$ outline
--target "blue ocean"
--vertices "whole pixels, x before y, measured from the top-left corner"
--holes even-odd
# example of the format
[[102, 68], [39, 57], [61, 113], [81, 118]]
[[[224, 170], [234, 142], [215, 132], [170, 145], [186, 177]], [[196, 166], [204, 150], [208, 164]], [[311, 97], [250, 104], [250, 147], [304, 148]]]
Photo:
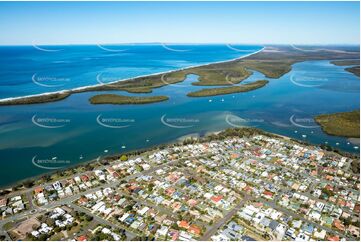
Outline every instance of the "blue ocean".
[[[198, 77], [190, 74], [184, 82], [155, 89], [152, 94], [131, 94], [120, 91], [79, 93], [61, 101], [43, 104], [0, 107], [0, 160], [2, 164], [0, 185], [4, 186], [31, 177], [100, 157], [170, 142], [187, 135], [201, 135], [231, 127], [250, 126], [316, 144], [327, 144], [345, 151], [358, 152], [358, 140], [326, 135], [313, 120], [314, 116], [320, 114], [356, 110], [360, 108], [359, 78], [328, 61], [308, 61], [293, 65], [292, 71], [277, 79], [270, 79], [255, 71], [244, 83], [251, 82], [261, 79], [267, 79], [271, 82], [263, 88], [249, 92], [212, 97], [192, 98], [185, 96], [188, 92], [205, 88], [191, 85]], [[145, 45], [84, 46], [36, 46], [0, 47], [0, 98], [16, 97], [70, 89], [129, 78], [242, 57], [260, 50], [263, 46], [227, 45], [175, 45], [149, 44]], [[143, 105], [91, 105], [87, 99], [98, 93], [112, 93], [135, 96], [166, 95], [170, 97], [169, 101]]]
[[172, 45], [158, 44], [104, 46], [98, 45], [90, 46], [32, 46], [0, 47], [0, 98], [23, 96], [76, 88], [86, 86], [95, 85], [145, 75], [174, 70], [186, 67], [233, 59], [260, 50], [262, 46], [242, 46], [238, 51], [237, 46], [225, 45]]

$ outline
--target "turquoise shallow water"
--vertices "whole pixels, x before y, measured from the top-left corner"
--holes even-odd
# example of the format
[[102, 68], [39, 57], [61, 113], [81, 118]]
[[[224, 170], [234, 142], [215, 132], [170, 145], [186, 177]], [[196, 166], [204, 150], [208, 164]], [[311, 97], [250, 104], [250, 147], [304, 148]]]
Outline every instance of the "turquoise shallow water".
[[[204, 134], [211, 131], [217, 131], [228, 127], [253, 126], [272, 132], [285, 135], [317, 144], [326, 143], [346, 151], [355, 152], [354, 145], [344, 138], [329, 136], [323, 133], [311, 118], [318, 114], [359, 109], [359, 78], [345, 71], [343, 67], [335, 66], [326, 61], [311, 61], [296, 64], [291, 72], [278, 79], [269, 79], [270, 83], [265, 87], [251, 92], [204, 98], [190, 98], [186, 96], [187, 92], [203, 88], [190, 85], [198, 78], [194, 75], [189, 75], [185, 81], [178, 84], [155, 89], [152, 94], [138, 94], [142, 95], [166, 95], [171, 98], [166, 102], [143, 105], [90, 105], [87, 99], [95, 93], [79, 93], [59, 102], [36, 105], [0, 107], [1, 126], [0, 137], [0, 159], [2, 164], [0, 185], [5, 185], [18, 180], [48, 172], [50, 168], [72, 165], [101, 156], [141, 148], [172, 141], [182, 136], [193, 133]], [[243, 83], [251, 82], [265, 78], [261, 73], [256, 72]], [[47, 127], [41, 127], [33, 123], [32, 119], [39, 124]], [[129, 94], [115, 91], [111, 93]]]

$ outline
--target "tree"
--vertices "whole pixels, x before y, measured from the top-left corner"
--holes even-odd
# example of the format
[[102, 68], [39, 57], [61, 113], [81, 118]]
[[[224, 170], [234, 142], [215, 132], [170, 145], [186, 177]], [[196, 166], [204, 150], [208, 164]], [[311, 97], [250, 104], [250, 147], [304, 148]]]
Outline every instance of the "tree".
[[48, 182], [52, 179], [51, 178], [49, 175], [45, 175], [40, 178], [44, 180], [44, 181]]
[[47, 234], [41, 234], [38, 238], [38, 240], [42, 241], [46, 241], [48, 237]]
[[124, 212], [128, 212], [128, 211], [132, 210], [132, 206], [131, 205], [127, 205], [124, 209]]
[[39, 225], [35, 224], [33, 224], [32, 227], [33, 230], [37, 230], [39, 227]]
[[325, 188], [323, 188], [322, 191], [324, 193], [329, 197], [332, 197], [334, 194], [332, 191]]
[[128, 159], [127, 155], [123, 154], [122, 156], [121, 154], [120, 160], [123, 161], [127, 161]]
[[23, 186], [26, 188], [30, 188], [30, 187], [34, 186], [34, 181], [28, 180], [23, 182]]

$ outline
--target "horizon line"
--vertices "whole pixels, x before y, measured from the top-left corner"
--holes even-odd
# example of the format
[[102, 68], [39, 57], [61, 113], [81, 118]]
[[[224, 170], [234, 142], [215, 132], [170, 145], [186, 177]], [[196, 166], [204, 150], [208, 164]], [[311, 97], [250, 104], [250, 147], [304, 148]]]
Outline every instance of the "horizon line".
[[360, 43], [311, 43], [256, 43], [246, 43], [226, 42], [126, 42], [122, 43], [75, 43], [53, 44], [40, 43], [22, 44], [0, 44], [0, 46], [32, 46], [36, 45], [43, 46], [71, 46], [88, 45], [92, 46], [93, 45], [145, 45], [160, 45], [164, 44], [171, 45], [218, 45], [222, 44], [237, 45], [260, 45], [264, 46], [281, 45], [290, 45], [313, 46], [360, 46]]

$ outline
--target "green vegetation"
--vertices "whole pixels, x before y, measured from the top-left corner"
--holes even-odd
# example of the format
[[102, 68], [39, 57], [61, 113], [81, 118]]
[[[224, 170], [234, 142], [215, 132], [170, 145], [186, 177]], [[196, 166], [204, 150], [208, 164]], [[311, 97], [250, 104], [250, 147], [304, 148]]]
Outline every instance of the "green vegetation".
[[130, 88], [126, 89], [127, 92], [132, 93], [151, 93], [152, 91], [152, 89], [147, 87], [139, 87], [137, 88]]
[[235, 93], [246, 92], [254, 90], [262, 87], [266, 85], [268, 82], [267, 80], [257, 80], [259, 81], [238, 86], [234, 86], [217, 88], [210, 88], [204, 89], [197, 91], [188, 93], [187, 96], [192, 97], [199, 97], [212, 96], [230, 94]]
[[113, 237], [109, 234], [105, 234], [100, 231], [97, 231], [93, 237], [92, 236], [91, 240], [96, 241], [114, 241]]
[[236, 62], [232, 61], [230, 62], [215, 64], [213, 64], [195, 68], [189, 69], [187, 70], [187, 74], [194, 74], [199, 76], [198, 82], [191, 83], [194, 85], [201, 86], [229, 85], [231, 85], [239, 83], [250, 76], [252, 73]]
[[358, 59], [355, 59], [351, 60], [343, 60], [331, 61], [332, 64], [339, 66], [345, 66], [358, 65], [360, 64], [360, 60]]
[[2, 101], [0, 102], [0, 106], [3, 105], [17, 105], [30, 104], [34, 104], [50, 102], [59, 101], [64, 99], [71, 95], [71, 93], [69, 92], [60, 92], [62, 93], [57, 93], [28, 97], [14, 99]]
[[121, 154], [120, 160], [123, 161], [127, 161], [128, 160], [128, 156], [124, 154], [122, 156]]
[[[158, 88], [170, 84], [181, 82], [185, 79], [188, 74], [195, 74], [199, 76], [199, 80], [192, 85], [210, 86], [221, 85], [231, 85], [239, 83], [248, 77], [253, 73], [249, 70], [255, 70], [260, 72], [269, 78], [278, 78], [290, 71], [294, 63], [310, 60], [337, 60], [349, 59], [347, 60], [359, 59], [359, 53], [353, 52], [329, 50], [315, 51], [309, 52], [295, 49], [289, 46], [277, 46], [275, 47], [267, 47], [262, 51], [242, 59], [219, 63], [212, 64], [175, 71], [164, 74], [158, 74], [135, 78], [106, 85], [107, 84], [78, 89], [56, 94], [41, 95], [33, 97], [21, 98], [5, 101], [1, 101], [0, 105], [7, 105], [30, 104], [49, 102], [61, 100], [72, 94], [93, 91], [100, 91], [117, 90], [126, 91], [130, 93], [151, 93], [153, 88]], [[359, 73], [359, 68], [353, 67], [349, 71], [353, 73]]]
[[290, 46], [279, 46], [275, 47], [266, 47], [263, 51], [253, 55], [247, 57], [238, 61], [241, 65], [252, 70], [258, 71], [262, 73], [269, 78], [278, 78], [292, 70], [292, 65], [296, 63], [311, 60], [350, 59], [354, 59], [359, 58], [359, 53], [349, 52], [343, 51], [337, 52], [333, 50], [314, 51], [310, 52], [298, 50]]
[[8, 222], [3, 225], [3, 229], [6, 231], [7, 231], [14, 227], [15, 226], [15, 222], [13, 221], [9, 221], [11, 222]]
[[199, 76], [199, 81], [192, 84], [196, 85], [230, 85], [238, 83], [250, 76], [252, 73], [248, 69], [259, 71], [270, 78], [278, 78], [290, 71], [292, 68], [292, 64], [308, 60], [351, 59], [359, 59], [359, 53], [349, 52], [322, 51], [308, 52], [300, 51], [288, 46], [278, 46], [276, 47], [267, 47], [262, 51], [242, 59], [219, 63], [212, 64], [175, 71], [164, 74], [159, 74], [136, 78], [131, 79], [104, 86], [89, 87], [85, 89], [79, 90], [79, 92], [89, 91], [110, 90], [122, 90], [130, 92], [141, 92], [145, 91], [149, 92], [149, 90], [170, 84], [181, 82], [185, 79], [188, 74], [194, 74]]
[[359, 77], [360, 75], [360, 61], [359, 59], [355, 59], [353, 60], [347, 60], [331, 61], [332, 64], [340, 66], [352, 66], [354, 67], [345, 68], [345, 70]]
[[340, 136], [347, 137], [353, 137], [360, 138], [360, 112], [358, 109], [357, 111], [337, 113], [331, 114], [327, 114], [319, 115], [315, 117], [315, 121], [319, 124], [324, 132], [330, 135]]
[[359, 174], [360, 172], [360, 160], [358, 159], [354, 159], [353, 161], [352, 159], [351, 165], [351, 169], [355, 174]]
[[296, 63], [294, 62], [296, 61], [288, 60], [273, 60], [269, 61], [269, 60], [265, 61], [255, 60], [246, 60], [240, 63], [243, 65], [247, 68], [258, 71], [265, 75], [266, 77], [271, 78], [279, 78], [290, 71], [291, 71], [292, 67], [292, 64]]
[[345, 68], [346, 71], [350, 72], [359, 77], [360, 77], [360, 66], [355, 66], [353, 67]]
[[139, 97], [125, 96], [113, 94], [99, 94], [101, 95], [96, 95], [92, 97], [89, 99], [90, 103], [95, 104], [142, 104], [159, 102], [168, 100], [169, 98], [166, 96], [159, 96], [143, 97]]

